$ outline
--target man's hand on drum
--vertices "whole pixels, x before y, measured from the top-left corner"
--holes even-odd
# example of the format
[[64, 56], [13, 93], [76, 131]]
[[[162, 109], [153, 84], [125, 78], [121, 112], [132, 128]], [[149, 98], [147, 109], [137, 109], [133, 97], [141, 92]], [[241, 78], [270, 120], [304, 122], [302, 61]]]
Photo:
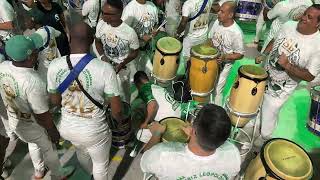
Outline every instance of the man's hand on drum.
[[290, 63], [287, 56], [283, 53], [279, 56], [278, 62], [277, 63], [282, 67], [285, 69], [287, 69], [287, 68]]
[[267, 59], [267, 55], [266, 54], [262, 54], [258, 56], [255, 58], [255, 63], [258, 64], [262, 63], [263, 62]]
[[166, 128], [167, 127], [162, 125], [158, 122], [157, 121], [153, 122], [151, 125], [150, 123], [149, 130], [151, 131], [152, 135], [157, 135], [157, 136], [161, 135], [165, 132]]
[[224, 61], [226, 60], [226, 54], [221, 54], [217, 59], [217, 63], [220, 64]]

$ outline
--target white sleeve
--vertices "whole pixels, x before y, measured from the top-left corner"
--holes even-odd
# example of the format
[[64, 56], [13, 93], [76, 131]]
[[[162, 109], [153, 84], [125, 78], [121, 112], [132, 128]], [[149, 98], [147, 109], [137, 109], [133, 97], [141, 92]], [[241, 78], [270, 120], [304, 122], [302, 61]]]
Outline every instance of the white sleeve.
[[130, 48], [135, 50], [139, 48], [139, 40], [137, 35], [135, 31], [132, 29], [131, 36], [132, 37], [131, 40], [130, 44]]
[[315, 77], [317, 77], [320, 73], [320, 50], [313, 52], [312, 54], [308, 60], [308, 62], [306, 66], [306, 69]]
[[235, 36], [234, 37], [232, 41], [232, 47], [233, 53], [237, 53], [244, 54], [245, 50], [244, 49], [244, 45], [243, 34], [241, 33], [237, 33], [233, 35]]
[[104, 94], [106, 98], [109, 97], [119, 96], [120, 95], [119, 86], [118, 84], [116, 72], [114, 70], [111, 66], [111, 65], [105, 62], [101, 62], [105, 65], [105, 74], [107, 75], [104, 75], [105, 79], [104, 87]]
[[85, 1], [82, 7], [82, 16], [87, 16], [89, 14], [92, 7], [92, 1], [90, 0], [86, 1]]
[[8, 22], [13, 21], [14, 17], [14, 11], [11, 5], [7, 2], [5, 2], [3, 6], [0, 7], [0, 19], [2, 19], [2, 22]]
[[59, 37], [61, 34], [61, 32], [60, 31], [55, 29], [56, 28], [50, 27], [49, 28], [50, 30], [52, 35], [55, 37]]
[[134, 18], [133, 15], [130, 14], [130, 8], [128, 4], [123, 10], [123, 11], [121, 19], [128, 25], [132, 27], [132, 23]]
[[[48, 92], [53, 94], [57, 93], [58, 83], [57, 85], [56, 78], [56, 70], [57, 68], [55, 66], [55, 61], [59, 61], [63, 59], [58, 58], [54, 60], [53, 60], [50, 64], [48, 68], [47, 77], [47, 90]], [[63, 58], [64, 60], [66, 59], [64, 58]]]
[[32, 86], [29, 86], [27, 94], [28, 102], [34, 114], [41, 114], [46, 112], [49, 110], [48, 99], [49, 101], [48, 95], [46, 91], [46, 85], [39, 77], [34, 80], [28, 81], [33, 84], [30, 85]]
[[270, 18], [270, 20], [275, 18], [279, 16], [280, 16], [281, 12], [282, 14], [283, 8], [284, 6], [282, 2], [280, 2], [276, 4], [273, 8], [268, 11], [267, 16], [269, 20]]
[[191, 14], [191, 9], [189, 3], [189, 1], [187, 1], [183, 4], [182, 11], [182, 16], [185, 17], [189, 17]]
[[216, 20], [213, 25], [211, 29], [208, 33], [208, 38], [213, 38], [213, 34], [215, 30], [216, 25], [218, 22], [218, 20]]
[[160, 149], [161, 144], [162, 143], [158, 144], [153, 147], [145, 152], [144, 153], [141, 158], [140, 164], [141, 170], [145, 173], [150, 173], [155, 175], [159, 174], [163, 174], [163, 172], [164, 170], [161, 162], [165, 161], [159, 157], [161, 157], [161, 147]]

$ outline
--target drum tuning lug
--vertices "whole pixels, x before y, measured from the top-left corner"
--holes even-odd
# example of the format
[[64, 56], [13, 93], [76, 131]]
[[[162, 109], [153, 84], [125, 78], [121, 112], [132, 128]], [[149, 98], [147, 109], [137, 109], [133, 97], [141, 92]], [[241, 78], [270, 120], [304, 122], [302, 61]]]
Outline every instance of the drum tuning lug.
[[202, 68], [202, 72], [205, 73], [207, 73], [207, 69], [208, 70], [206, 66]]
[[254, 97], [257, 93], [257, 89], [258, 88], [254, 87], [251, 92], [251, 93]]
[[160, 64], [163, 65], [164, 65], [165, 62], [163, 58], [160, 60]]
[[233, 89], [237, 89], [239, 86], [239, 81], [238, 81], [236, 82], [235, 83], [233, 87], [235, 88]]

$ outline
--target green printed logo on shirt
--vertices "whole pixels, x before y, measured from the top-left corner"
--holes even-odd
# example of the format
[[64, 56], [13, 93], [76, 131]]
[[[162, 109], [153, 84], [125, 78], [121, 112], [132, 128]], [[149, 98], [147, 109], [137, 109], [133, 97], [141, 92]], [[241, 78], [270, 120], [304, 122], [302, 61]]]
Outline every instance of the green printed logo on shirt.
[[206, 178], [210, 177], [220, 180], [227, 180], [229, 179], [227, 175], [225, 174], [221, 174], [223, 175], [213, 172], [201, 172], [201, 173], [193, 175], [188, 177], [182, 176], [177, 178], [177, 180], [192, 180]]

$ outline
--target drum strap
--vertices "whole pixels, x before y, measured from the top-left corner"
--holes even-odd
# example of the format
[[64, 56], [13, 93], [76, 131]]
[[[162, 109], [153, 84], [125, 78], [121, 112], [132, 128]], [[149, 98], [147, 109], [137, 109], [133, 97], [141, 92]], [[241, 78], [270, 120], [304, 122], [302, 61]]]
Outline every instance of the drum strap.
[[95, 100], [83, 87], [78, 78], [78, 77], [81, 72], [90, 61], [95, 58], [92, 55], [88, 54], [85, 55], [85, 56], [81, 58], [81, 60], [77, 63], [75, 67], [73, 67], [71, 62], [70, 59], [70, 55], [66, 56], [66, 59], [70, 73], [65, 79], [59, 86], [58, 88], [58, 92], [61, 94], [65, 91], [74, 80], [76, 81], [80, 89], [91, 102], [101, 109], [104, 109], [104, 106]]
[[188, 23], [189, 22], [195, 19], [199, 16], [201, 15], [205, 8], [208, 2], [208, 0], [204, 0], [202, 5], [198, 13], [194, 16], [188, 19]]

